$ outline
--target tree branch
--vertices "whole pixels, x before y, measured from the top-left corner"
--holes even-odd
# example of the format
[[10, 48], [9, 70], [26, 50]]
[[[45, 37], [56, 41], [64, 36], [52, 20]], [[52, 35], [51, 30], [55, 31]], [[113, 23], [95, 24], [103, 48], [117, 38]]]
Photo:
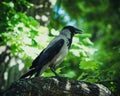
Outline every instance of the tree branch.
[[11, 85], [9, 89], [7, 89], [3, 94], [2, 92], [2, 96], [114, 96], [112, 95], [110, 90], [104, 86], [100, 84], [94, 84], [82, 81], [70, 80], [67, 79], [62, 77], [60, 80], [57, 79], [53, 77], [48, 77], [50, 78], [44, 77], [38, 77], [34, 78], [29, 79], [31, 78], [22, 79], [17, 81], [16, 81]]

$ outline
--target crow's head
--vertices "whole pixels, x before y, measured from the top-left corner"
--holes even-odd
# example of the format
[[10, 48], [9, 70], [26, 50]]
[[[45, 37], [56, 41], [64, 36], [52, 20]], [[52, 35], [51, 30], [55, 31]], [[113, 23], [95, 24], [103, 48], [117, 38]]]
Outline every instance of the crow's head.
[[72, 38], [74, 35], [75, 34], [82, 34], [82, 30], [76, 28], [72, 26], [67, 26], [63, 28], [60, 34], [62, 34], [68, 38]]
[[72, 26], [66, 26], [61, 30], [64, 31], [62, 30], [67, 30], [71, 32], [73, 34], [81, 34], [82, 32], [83, 31]]

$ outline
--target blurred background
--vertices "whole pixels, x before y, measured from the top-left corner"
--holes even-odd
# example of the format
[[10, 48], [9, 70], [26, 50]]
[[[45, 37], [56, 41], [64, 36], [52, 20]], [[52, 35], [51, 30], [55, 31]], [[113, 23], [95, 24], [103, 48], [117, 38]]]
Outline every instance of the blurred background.
[[[57, 72], [60, 76], [67, 77], [70, 79], [80, 80], [88, 82], [97, 83], [101, 83], [107, 87], [117, 95], [115, 96], [120, 96], [120, 0], [2, 0], [0, 3], [0, 91], [2, 91], [9, 87], [12, 82], [19, 79], [20, 76], [26, 72], [31, 64], [33, 59], [41, 52], [41, 50], [45, 48], [50, 41], [52, 39], [56, 36], [63, 27], [67, 25], [71, 25], [76, 27], [84, 31], [84, 34], [80, 35], [76, 35], [73, 40], [73, 43], [69, 52], [69, 53], [59, 67], [57, 67]], [[46, 77], [53, 76], [55, 75], [53, 74], [48, 67], [47, 69], [42, 75]]]

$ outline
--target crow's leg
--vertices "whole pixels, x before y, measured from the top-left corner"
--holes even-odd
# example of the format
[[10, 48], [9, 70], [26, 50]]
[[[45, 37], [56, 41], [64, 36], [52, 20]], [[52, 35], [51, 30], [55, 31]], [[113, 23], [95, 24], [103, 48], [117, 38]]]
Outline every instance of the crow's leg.
[[55, 66], [53, 65], [51, 66], [49, 66], [51, 70], [55, 75], [56, 78], [59, 79], [60, 79], [60, 76], [56, 73], [55, 68]]

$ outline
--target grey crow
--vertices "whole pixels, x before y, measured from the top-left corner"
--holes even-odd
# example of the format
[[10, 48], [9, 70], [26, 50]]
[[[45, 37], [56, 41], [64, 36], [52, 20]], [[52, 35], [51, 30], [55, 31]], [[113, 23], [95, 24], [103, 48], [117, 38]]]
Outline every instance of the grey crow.
[[30, 70], [28, 72], [21, 76], [21, 78], [24, 78], [29, 76], [30, 77], [34, 74], [35, 74], [35, 78], [36, 77], [42, 74], [43, 72], [46, 68], [47, 67], [49, 66], [51, 70], [55, 75], [56, 76], [58, 77], [57, 73], [55, 71], [55, 67], [60, 64], [68, 53], [68, 51], [71, 45], [73, 36], [74, 36], [74, 34], [80, 33], [81, 35], [82, 31], [72, 26], [67, 26], [63, 28], [58, 36], [53, 39], [48, 45], [35, 59], [36, 60], [33, 60], [31, 67], [30, 65]]

